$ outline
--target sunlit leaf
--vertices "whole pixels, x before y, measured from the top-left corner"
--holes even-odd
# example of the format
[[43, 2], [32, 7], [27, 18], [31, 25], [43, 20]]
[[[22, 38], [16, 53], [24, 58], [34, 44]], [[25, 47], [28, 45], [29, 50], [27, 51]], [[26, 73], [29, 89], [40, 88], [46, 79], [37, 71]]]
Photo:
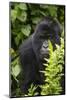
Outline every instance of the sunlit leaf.
[[38, 17], [33, 17], [32, 19], [32, 23], [35, 24], [36, 24], [41, 21], [42, 18], [40, 16]]
[[19, 75], [20, 71], [20, 67], [21, 66], [17, 65], [13, 67], [12, 68], [12, 72], [15, 77], [17, 77]]
[[30, 36], [29, 35], [31, 31], [31, 27], [28, 23], [28, 25], [22, 26], [21, 32], [26, 36]]
[[48, 41], [49, 45], [49, 50], [52, 55], [53, 49], [53, 47], [51, 41], [50, 40]]
[[27, 13], [24, 11], [21, 12], [20, 11], [17, 17], [20, 21], [25, 22], [27, 18]]
[[15, 10], [11, 10], [11, 20], [14, 21], [16, 19], [17, 15], [17, 11]]
[[25, 10], [27, 10], [27, 5], [23, 3], [22, 3], [18, 5], [20, 9]]

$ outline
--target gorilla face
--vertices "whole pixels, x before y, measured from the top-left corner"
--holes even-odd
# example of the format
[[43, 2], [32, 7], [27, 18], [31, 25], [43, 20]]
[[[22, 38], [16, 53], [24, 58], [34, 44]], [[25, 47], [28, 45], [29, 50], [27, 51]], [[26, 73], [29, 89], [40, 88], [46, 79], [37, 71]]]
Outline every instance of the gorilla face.
[[48, 40], [45, 40], [42, 45], [42, 47], [41, 47], [39, 56], [42, 61], [43, 59], [44, 58], [49, 58], [49, 51], [48, 44]]
[[36, 56], [37, 54], [37, 58], [39, 54], [39, 58], [42, 60], [44, 58], [48, 58], [49, 56], [48, 42], [48, 40], [50, 40], [53, 46], [54, 51], [56, 47], [55, 48], [55, 44], [56, 44], [60, 45], [60, 41], [59, 34], [61, 32], [61, 28], [59, 22], [56, 20], [54, 20], [50, 18], [48, 19], [49, 18], [45, 18], [45, 20], [40, 23], [36, 28], [35, 35], [34, 33], [33, 47], [35, 46], [34, 52], [35, 51], [36, 52], [37, 50], [37, 52]]

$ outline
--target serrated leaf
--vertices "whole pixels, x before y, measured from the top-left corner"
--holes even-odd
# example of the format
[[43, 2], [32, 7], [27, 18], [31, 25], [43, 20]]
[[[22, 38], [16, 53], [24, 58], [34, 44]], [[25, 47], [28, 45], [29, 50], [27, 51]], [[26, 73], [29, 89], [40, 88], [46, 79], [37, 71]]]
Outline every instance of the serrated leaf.
[[31, 31], [31, 26], [29, 25], [24, 25], [26, 26], [22, 26], [21, 32], [26, 36], [29, 36]]
[[38, 71], [41, 73], [45, 73], [45, 71]]
[[56, 44], [56, 47], [59, 51], [60, 47], [60, 46]]
[[42, 64], [47, 67], [49, 65], [46, 63]]
[[64, 47], [64, 40], [65, 39], [61, 38], [61, 43]]
[[48, 41], [49, 45], [49, 50], [51, 54], [53, 51], [53, 47], [51, 41], [50, 40]]
[[43, 59], [49, 63], [49, 59], [45, 58]]
[[58, 65], [59, 72], [62, 72], [62, 68], [63, 69], [61, 64]]

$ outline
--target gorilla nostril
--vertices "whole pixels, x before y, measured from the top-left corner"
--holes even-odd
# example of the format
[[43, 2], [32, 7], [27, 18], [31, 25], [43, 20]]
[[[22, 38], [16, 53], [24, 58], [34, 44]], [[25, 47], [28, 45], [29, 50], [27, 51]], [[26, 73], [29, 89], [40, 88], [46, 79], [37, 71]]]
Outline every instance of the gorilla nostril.
[[48, 48], [48, 45], [43, 45], [43, 48]]

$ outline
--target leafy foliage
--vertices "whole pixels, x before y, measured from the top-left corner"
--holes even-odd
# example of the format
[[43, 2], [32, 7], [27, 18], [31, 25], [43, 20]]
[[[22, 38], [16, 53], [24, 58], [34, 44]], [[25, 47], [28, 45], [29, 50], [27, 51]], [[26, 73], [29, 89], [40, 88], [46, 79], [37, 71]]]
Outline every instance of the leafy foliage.
[[[11, 17], [10, 15], [11, 19], [11, 26], [12, 38], [16, 41], [12, 41], [12, 44], [15, 44], [14, 47], [19, 48], [17, 47], [21, 44], [20, 43], [24, 41], [24, 39], [25, 39], [34, 31], [36, 24], [38, 24], [44, 17], [45, 16], [51, 16], [55, 18], [55, 17], [61, 20], [59, 21], [62, 23], [64, 23], [64, 10], [64, 6], [60, 7], [61, 6], [50, 5], [46, 5], [38, 4], [40, 5], [36, 4], [32, 4], [18, 3], [11, 3]], [[60, 9], [61, 11], [61, 16], [59, 15], [58, 17], [58, 13]], [[63, 22], [60, 21], [62, 21], [63, 19]]]
[[34, 86], [32, 83], [31, 86], [28, 90], [28, 92], [27, 96], [34, 96], [38, 95], [38, 92], [35, 92], [37, 88], [37, 86]]
[[41, 85], [42, 90], [41, 95], [47, 95], [60, 94], [60, 93], [62, 90], [62, 88], [60, 82], [62, 75], [63, 77], [62, 69], [63, 71], [64, 59], [64, 41], [65, 40], [61, 39], [61, 46], [56, 45], [56, 49], [54, 52], [53, 49], [51, 42], [49, 40], [49, 44], [50, 58], [48, 59], [44, 59], [47, 60], [47, 64], [44, 64], [45, 67], [46, 65], [45, 71], [43, 71], [45, 78], [46, 76], [45, 83], [42, 87]]
[[[23, 41], [29, 37], [34, 31], [36, 26], [44, 17], [45, 16], [51, 16], [58, 19], [63, 26], [64, 29], [64, 12], [65, 8], [64, 6], [50, 5], [38, 4], [22, 3], [17, 3], [12, 2], [10, 6], [10, 14], [11, 30], [11, 47], [10, 51], [11, 59], [15, 57], [17, 54], [18, 56], [18, 51], [19, 45], [20, 45], [22, 41], [23, 44]], [[19, 57], [18, 57], [12, 61], [11, 64], [11, 69], [10, 67], [11, 75], [11, 92], [12, 96], [24, 96], [27, 94], [23, 95], [20, 89], [20, 85], [19, 80], [23, 80], [21, 78], [21, 70], [19, 61]], [[33, 92], [36, 90], [37, 86], [30, 85], [32, 86], [30, 88], [27, 96], [33, 96], [37, 94], [38, 93]], [[60, 71], [61, 74], [62, 68], [61, 64], [59, 64], [58, 67], [53, 69], [52, 71], [56, 72], [55, 73], [56, 75], [57, 71]], [[42, 95], [47, 94], [48, 90], [47, 91], [48, 87], [46, 86], [45, 85], [46, 91], [46, 93], [42, 88]], [[50, 50], [51, 48], [50, 52], [55, 54], [57, 54], [54, 52], [58, 51], [56, 52], [58, 53], [59, 51], [60, 50], [53, 52], [52, 47], [51, 45]], [[64, 38], [64, 32], [60, 35]], [[52, 89], [50, 93], [49, 91], [49, 94], [53, 93]], [[48, 76], [46, 74], [46, 80]], [[57, 90], [58, 92], [56, 93], [59, 93], [59, 89]], [[60, 86], [61, 85], [58, 85], [58, 89]], [[61, 47], [57, 47], [57, 49], [60, 48]], [[58, 78], [61, 76], [57, 76]], [[46, 72], [44, 73], [47, 73], [47, 69]], [[57, 85], [53, 86], [56, 88], [55, 86]], [[42, 86], [43, 88], [44, 88], [44, 86]], [[56, 56], [59, 54], [55, 55]], [[50, 69], [52, 68], [47, 68]], [[54, 72], [50, 72], [52, 73]], [[59, 75], [61, 75], [60, 73]], [[60, 80], [59, 78], [58, 80]], [[61, 60], [60, 61], [61, 63]], [[60, 89], [61, 91], [61, 88]], [[55, 93], [55, 90], [54, 91]]]

